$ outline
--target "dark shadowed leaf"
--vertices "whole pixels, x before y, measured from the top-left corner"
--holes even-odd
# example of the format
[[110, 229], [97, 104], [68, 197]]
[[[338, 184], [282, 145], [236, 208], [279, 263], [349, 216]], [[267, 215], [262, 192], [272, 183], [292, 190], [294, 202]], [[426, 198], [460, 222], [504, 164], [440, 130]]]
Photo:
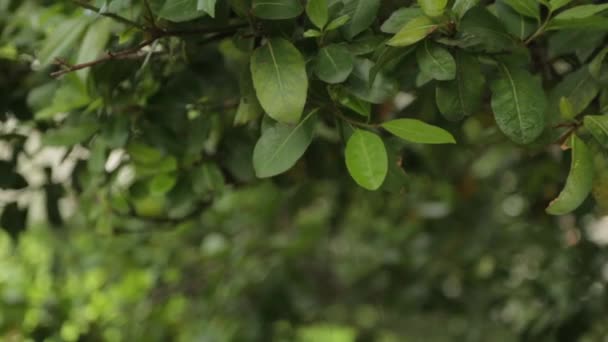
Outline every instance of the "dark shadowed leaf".
[[460, 37], [462, 41], [462, 45], [466, 47], [474, 47], [478, 49], [493, 52], [513, 49], [515, 46], [515, 41], [508, 33], [500, 21], [486, 9], [481, 7], [474, 7], [467, 12], [462, 19], [459, 29]]
[[501, 63], [499, 66], [500, 70], [499, 77], [491, 83], [492, 97], [491, 104], [498, 127], [513, 141], [520, 144], [527, 144], [532, 142], [541, 134], [544, 129], [545, 121], [544, 115], [547, 103], [544, 92], [539, 81], [526, 71], [517, 67], [510, 66]]
[[302, 13], [304, 9], [298, 0], [253, 0], [252, 5], [252, 11], [255, 16], [264, 19], [276, 20], [293, 18], [298, 16]]
[[439, 82], [436, 89], [436, 102], [441, 113], [449, 120], [456, 121], [473, 114], [478, 110], [481, 104], [485, 81], [480, 65], [476, 58], [464, 52], [458, 52], [456, 55], [456, 77], [453, 81]]
[[455, 78], [456, 70], [456, 63], [453, 57], [448, 50], [438, 44], [426, 40], [418, 46], [416, 55], [417, 57], [418, 64], [422, 72], [431, 77], [437, 80], [451, 80]]
[[354, 66], [354, 60], [352, 55], [346, 46], [342, 45], [333, 44], [324, 47], [320, 49], [318, 55], [315, 60], [314, 69], [316, 75], [325, 82], [334, 84], [344, 82], [348, 77], [352, 71]]
[[342, 29], [343, 33], [348, 39], [352, 39], [357, 35], [367, 29], [374, 21], [380, 5], [380, 0], [346, 0], [343, 14], [348, 15], [350, 19]]

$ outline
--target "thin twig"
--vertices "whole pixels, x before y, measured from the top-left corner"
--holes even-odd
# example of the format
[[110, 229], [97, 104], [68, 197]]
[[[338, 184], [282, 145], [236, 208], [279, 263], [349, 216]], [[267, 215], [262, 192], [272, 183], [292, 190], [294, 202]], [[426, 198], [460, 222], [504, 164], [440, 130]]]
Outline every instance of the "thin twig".
[[109, 12], [101, 11], [101, 9], [82, 0], [72, 0], [73, 3], [83, 8], [90, 10], [99, 14], [100, 15], [108, 17], [113, 19], [124, 24], [128, 25], [143, 31], [148, 29], [143, 25], [131, 20], [114, 13]]

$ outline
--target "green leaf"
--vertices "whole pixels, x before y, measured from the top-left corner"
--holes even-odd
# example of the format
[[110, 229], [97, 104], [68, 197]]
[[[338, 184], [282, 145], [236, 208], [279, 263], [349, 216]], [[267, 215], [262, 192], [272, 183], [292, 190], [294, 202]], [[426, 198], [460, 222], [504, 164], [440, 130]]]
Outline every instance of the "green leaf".
[[234, 122], [235, 125], [242, 125], [252, 121], [260, 117], [263, 112], [263, 110], [256, 96], [255, 90], [253, 86], [250, 69], [249, 66], [240, 72], [239, 79], [239, 84], [241, 96], [235, 117]]
[[546, 30], [564, 30], [568, 29], [572, 30], [576, 29], [595, 30], [608, 30], [608, 20], [603, 16], [591, 16], [584, 18], [562, 19], [554, 19], [547, 25]]
[[251, 69], [254, 87], [261, 106], [269, 116], [280, 122], [289, 123], [295, 123], [299, 121], [305, 104], [308, 87], [308, 80], [304, 60], [300, 53], [289, 41], [279, 38], [269, 39], [266, 44], [255, 51], [251, 59]]
[[415, 47], [413, 46], [406, 48], [395, 48], [388, 46], [383, 46], [378, 54], [378, 56], [375, 65], [370, 69], [369, 82], [373, 83], [382, 70], [390, 71], [394, 69], [403, 59], [411, 53], [415, 51]]
[[415, 143], [428, 144], [452, 144], [456, 142], [453, 136], [445, 130], [439, 127], [431, 125], [419, 120], [413, 119], [396, 119], [383, 123], [382, 127], [394, 135], [405, 140]]
[[515, 11], [510, 7], [505, 4], [504, 1], [496, 1], [496, 13], [498, 18], [502, 22], [509, 33], [523, 41], [528, 37], [535, 32], [539, 25], [536, 21], [528, 17], [526, 17]]
[[574, 119], [576, 115], [573, 108], [572, 104], [568, 99], [567, 97], [562, 97], [561, 96], [559, 105], [560, 109], [561, 118], [566, 120], [570, 120]]
[[297, 342], [355, 342], [357, 333], [353, 328], [346, 326], [323, 324], [315, 324], [301, 327], [297, 331], [297, 339], [293, 340]]
[[251, 0], [230, 0], [228, 1], [230, 5], [230, 6], [238, 16], [245, 18], [246, 16], [247, 18], [250, 13], [251, 5]]
[[74, 75], [66, 75], [61, 86], [53, 93], [52, 103], [36, 113], [35, 117], [39, 120], [53, 118], [56, 114], [69, 112], [76, 109], [81, 108], [89, 104], [91, 100], [87, 93], [87, 89], [80, 79]]
[[303, 34], [303, 37], [308, 38], [313, 38], [320, 37], [322, 34], [323, 33], [319, 31], [314, 29], [308, 29], [310, 30], [306, 30]]
[[157, 13], [160, 17], [174, 22], [182, 22], [192, 20], [203, 16], [207, 14], [206, 11], [199, 7], [199, 0], [167, 0]]
[[584, 126], [592, 135], [604, 148], [608, 148], [608, 115], [586, 115], [584, 118]]
[[265, 130], [255, 146], [253, 154], [253, 164], [257, 178], [265, 178], [274, 176], [289, 170], [300, 158], [304, 154], [311, 142], [313, 137], [315, 122], [314, 118], [317, 110], [313, 110], [299, 123], [294, 126], [279, 123]]
[[288, 19], [297, 17], [302, 13], [304, 9], [298, 0], [253, 0], [252, 7], [252, 11], [255, 16], [259, 18], [273, 20]]
[[455, 1], [452, 7], [452, 11], [456, 14], [458, 18], [462, 18], [466, 13], [469, 10], [474, 7], [478, 5], [479, 1], [480, 0], [455, 0]]
[[377, 13], [380, 6], [380, 0], [344, 0], [345, 4], [343, 14], [349, 15], [350, 21], [341, 29], [345, 37], [350, 40], [363, 31], [370, 27], [376, 18]]
[[90, 18], [83, 17], [63, 21], [57, 28], [52, 31], [50, 35], [45, 40], [38, 54], [38, 58], [42, 66], [47, 66], [54, 62], [56, 58], [64, 57], [77, 43], [82, 34], [86, 28]]
[[75, 145], [84, 141], [92, 136], [98, 129], [98, 124], [91, 122], [85, 123], [75, 126], [69, 126], [65, 125], [57, 129], [46, 132], [43, 138], [43, 144], [51, 146], [68, 146]]
[[516, 46], [515, 41], [512, 36], [508, 34], [500, 21], [486, 9], [482, 7], [474, 7], [465, 14], [461, 21], [459, 29], [459, 36], [462, 41], [461, 47], [475, 47], [490, 52], [497, 52], [512, 49]]
[[137, 165], [136, 171], [137, 175], [139, 175], [143, 177], [147, 176], [154, 175], [161, 173], [166, 173], [171, 172], [177, 170], [178, 167], [177, 163], [177, 159], [173, 156], [163, 156], [158, 162], [150, 164], [141, 164]]
[[550, 7], [552, 11], [555, 11], [560, 8], [565, 6], [574, 0], [550, 0]]
[[603, 39], [604, 34], [601, 32], [594, 32], [587, 30], [567, 30], [554, 33], [549, 36], [547, 53], [550, 59], [554, 59], [559, 56], [563, 56], [567, 54], [574, 54], [579, 55], [583, 51], [595, 50], [598, 45]]
[[608, 81], [608, 63], [607, 59], [608, 55], [608, 47], [606, 47], [599, 52], [593, 60], [589, 64], [589, 72], [594, 78], [600, 82], [604, 82]]
[[101, 173], [105, 170], [105, 166], [107, 158], [107, 150], [108, 148], [105, 143], [102, 139], [96, 138], [92, 142], [89, 146], [89, 157], [87, 163], [88, 170], [93, 173]]
[[572, 115], [576, 116], [584, 111], [598, 94], [600, 88], [589, 72], [588, 68], [582, 67], [582, 68], [565, 76], [562, 80], [553, 90], [551, 94], [551, 106], [550, 111], [557, 113], [559, 104], [561, 97], [565, 97], [571, 105], [572, 109]]
[[511, 66], [499, 63], [500, 75], [491, 85], [492, 95], [491, 104], [498, 127], [513, 141], [520, 144], [527, 144], [535, 140], [544, 130], [545, 122], [544, 114], [547, 103], [543, 89], [539, 81], [522, 68]]
[[[113, 22], [108, 18], [102, 18], [89, 27], [82, 41], [76, 62], [77, 63], [84, 63], [89, 62], [97, 58], [104, 50], [110, 38], [111, 29]], [[87, 68], [77, 71], [78, 76], [85, 81], [90, 70]]]
[[330, 31], [335, 30], [343, 26], [350, 20], [350, 16], [348, 15], [343, 15], [333, 20], [329, 23], [325, 29], [325, 31]]
[[150, 194], [155, 196], [164, 195], [172, 189], [175, 185], [177, 181], [175, 174], [170, 174], [164, 173], [166, 174], [159, 174], [155, 176], [150, 180], [149, 184], [149, 188]]
[[603, 11], [608, 10], [608, 4], [604, 4], [602, 5], [583, 5], [574, 7], [570, 9], [564, 11], [555, 16], [553, 20], [561, 20], [578, 19], [582, 19], [590, 17], [598, 13]]
[[437, 28], [437, 24], [436, 24], [430, 19], [426, 17], [419, 17], [409, 21], [405, 26], [390, 39], [387, 43], [389, 45], [398, 47], [411, 45], [423, 39]]
[[326, 25], [329, 17], [329, 11], [328, 4], [327, 0], [309, 0], [306, 7], [306, 12], [309, 18], [314, 25], [321, 29]]
[[326, 46], [319, 50], [318, 56], [316, 57], [314, 65], [314, 73], [324, 82], [332, 84], [344, 82], [352, 72], [354, 65], [354, 61], [353, 57], [348, 49], [345, 45], [332, 44]]
[[503, 1], [521, 15], [533, 18], [540, 20], [540, 10], [538, 2], [535, 0], [505, 0]]
[[452, 81], [442, 82], [438, 83], [436, 90], [436, 102], [441, 113], [449, 120], [456, 121], [473, 114], [478, 110], [481, 105], [485, 82], [481, 67], [476, 58], [462, 51], [458, 51], [456, 55], [456, 60], [457, 64], [456, 71], [456, 79]]
[[133, 161], [138, 164], [147, 165], [152, 165], [157, 163], [161, 161], [163, 157], [162, 153], [159, 150], [147, 145], [137, 142], [131, 142], [127, 148], [127, 151]]
[[382, 139], [377, 135], [371, 132], [357, 129], [351, 136], [347, 143], [345, 153], [346, 166], [350, 174], [357, 184], [366, 189], [371, 190], [375, 190], [379, 188], [385, 180], [388, 170], [388, 156]]
[[205, 195], [211, 192], [221, 192], [224, 188], [225, 184], [225, 180], [221, 170], [216, 164], [212, 163], [205, 163], [193, 171], [192, 176], [192, 187], [195, 193], [199, 195]]
[[558, 197], [550, 203], [546, 210], [547, 213], [553, 215], [564, 215], [573, 211], [581, 205], [588, 196], [591, 191], [593, 184], [594, 173], [593, 164], [593, 157], [587, 146], [580, 138], [573, 134], [570, 140], [570, 144], [572, 151], [571, 168], [565, 185], [562, 191]]
[[448, 50], [435, 43], [426, 40], [418, 46], [416, 54], [418, 64], [422, 72], [437, 80], [451, 80], [455, 78], [456, 70], [456, 63], [453, 57]]
[[96, 2], [97, 5], [100, 6], [100, 13], [107, 12], [116, 12], [127, 9], [127, 8], [131, 6], [131, 0], [95, 0], [94, 3]]
[[600, 93], [599, 98], [599, 112], [604, 114], [608, 114], [608, 88], [604, 88]]
[[430, 17], [437, 17], [442, 15], [447, 5], [447, 0], [418, 0], [418, 3], [422, 9], [425, 14]]
[[373, 82], [370, 81], [370, 73], [375, 64], [367, 59], [355, 59], [355, 66], [351, 75], [345, 84], [346, 88], [349, 92], [366, 101], [372, 103], [379, 104], [383, 103], [397, 92], [397, 86], [393, 80], [379, 73], [375, 78]]
[[355, 96], [346, 91], [344, 87], [338, 86], [340, 87], [331, 87], [329, 90], [330, 95], [334, 102], [337, 102], [341, 105], [355, 112], [355, 113], [365, 117], [369, 117], [371, 112], [371, 105], [370, 103]]
[[150, 196], [139, 199], [140, 198], [133, 200], [133, 208], [138, 216], [146, 218], [157, 218], [162, 217], [165, 210], [166, 205], [167, 201], [165, 197], [161, 196]]
[[420, 70], [416, 76], [415, 85], [417, 88], [421, 88], [425, 86], [425, 85], [433, 80], [433, 78], [422, 71]]
[[358, 37], [347, 45], [352, 55], [357, 56], [366, 55], [370, 54], [374, 52], [379, 48], [384, 45], [385, 40], [381, 36], [372, 34], [365, 34]]
[[212, 17], [215, 17], [215, 13], [216, 1], [218, 0], [198, 0], [196, 10], [199, 11], [204, 11]]
[[384, 140], [385, 147], [387, 151], [388, 161], [388, 170], [387, 175], [380, 189], [389, 193], [402, 194], [405, 189], [405, 187], [408, 183], [408, 177], [405, 171], [402, 167], [402, 153], [404, 141], [396, 137], [390, 137]]
[[420, 8], [409, 8], [401, 8], [392, 13], [390, 17], [383, 23], [381, 27], [381, 31], [385, 33], [395, 34], [405, 25], [410, 21], [415, 18], [422, 16], [422, 12]]

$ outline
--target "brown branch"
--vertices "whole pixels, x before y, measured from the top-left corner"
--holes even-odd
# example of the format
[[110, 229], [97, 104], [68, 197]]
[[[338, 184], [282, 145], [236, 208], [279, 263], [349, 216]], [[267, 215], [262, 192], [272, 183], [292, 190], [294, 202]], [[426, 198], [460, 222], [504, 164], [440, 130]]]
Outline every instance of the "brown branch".
[[567, 128], [578, 127], [580, 124], [577, 122], [563, 122], [565, 123], [560, 123], [553, 126], [551, 127], [554, 129], [563, 128]]
[[148, 29], [143, 25], [131, 20], [114, 13], [108, 12], [102, 12], [101, 9], [86, 2], [82, 0], [72, 0], [73, 3], [83, 8], [90, 10], [99, 14], [100, 15], [108, 17], [113, 19], [124, 24], [128, 25], [143, 31]]
[[220, 27], [207, 27], [184, 30], [164, 30], [157, 28], [145, 28], [145, 32], [153, 37], [144, 41], [135, 47], [120, 51], [114, 52], [107, 52], [106, 55], [92, 61], [73, 65], [70, 65], [62, 59], [57, 58], [55, 64], [60, 65], [62, 69], [51, 73], [50, 76], [56, 78], [75, 71], [87, 68], [113, 60], [125, 59], [142, 57], [141, 52], [143, 48], [152, 44], [159, 39], [165, 37], [179, 37], [187, 35], [218, 33], [203, 40], [200, 44], [205, 44], [215, 40], [225, 38], [229, 36], [239, 29], [248, 25], [246, 24], [239, 23]]
[[112, 60], [117, 60], [133, 58], [139, 56], [141, 49], [155, 42], [159, 38], [152, 38], [141, 43], [135, 47], [120, 51], [116, 52], [107, 52], [106, 55], [94, 60], [80, 64], [72, 65], [67, 64], [64, 60], [56, 59], [56, 64], [62, 65], [62, 69], [51, 73], [50, 76], [56, 78], [69, 73], [79, 70], [91, 67]]

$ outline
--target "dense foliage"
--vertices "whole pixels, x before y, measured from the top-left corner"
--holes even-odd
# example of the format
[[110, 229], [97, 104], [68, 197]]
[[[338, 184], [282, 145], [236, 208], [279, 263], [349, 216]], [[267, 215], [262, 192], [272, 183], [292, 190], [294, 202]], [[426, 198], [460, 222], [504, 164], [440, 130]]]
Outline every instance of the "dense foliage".
[[0, 323], [0, 338], [10, 341], [305, 341], [601, 341], [608, 333], [608, 255], [603, 247], [608, 241], [608, 154], [608, 3], [589, 0], [307, 0], [0, 0]]

